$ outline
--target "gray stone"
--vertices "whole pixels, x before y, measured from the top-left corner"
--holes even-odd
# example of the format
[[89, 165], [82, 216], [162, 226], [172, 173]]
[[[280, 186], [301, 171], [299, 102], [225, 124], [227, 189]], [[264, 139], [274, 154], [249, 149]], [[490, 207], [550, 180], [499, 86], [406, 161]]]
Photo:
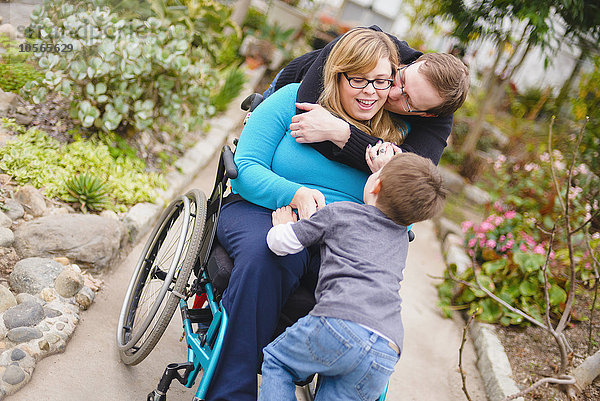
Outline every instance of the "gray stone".
[[26, 185], [19, 189], [15, 194], [15, 199], [21, 203], [25, 210], [35, 217], [38, 217], [43, 215], [47, 208], [44, 196], [42, 195], [40, 191], [31, 185]]
[[75, 296], [84, 285], [84, 279], [82, 275], [78, 272], [73, 269], [69, 268], [65, 268], [58, 276], [55, 281], [54, 284], [56, 290], [62, 297], [69, 298]]
[[35, 295], [41, 292], [44, 288], [53, 286], [55, 279], [64, 268], [61, 264], [51, 259], [34, 257], [21, 260], [15, 265], [10, 275], [9, 280], [11, 286], [15, 292], [24, 292]]
[[11, 308], [17, 305], [17, 302], [15, 297], [11, 291], [9, 289], [2, 285], [0, 285], [0, 313], [4, 312], [10, 308]]
[[19, 327], [9, 330], [7, 335], [8, 339], [16, 343], [21, 343], [29, 341], [35, 339], [42, 338], [43, 334], [41, 330], [37, 328], [33, 327]]
[[39, 304], [43, 305], [45, 302], [40, 298], [31, 294], [24, 292], [16, 295], [16, 300], [18, 304], [29, 302], [39, 303]]
[[9, 365], [4, 373], [2, 379], [7, 383], [12, 385], [16, 385], [22, 382], [26, 377], [25, 372], [17, 365]]
[[61, 322], [57, 322], [55, 326], [56, 330], [61, 331], [65, 328], [65, 324]]
[[10, 228], [11, 227], [13, 222], [12, 221], [4, 212], [0, 211], [0, 227]]
[[14, 361], [18, 361], [26, 357], [26, 353], [22, 350], [20, 348], [16, 348], [12, 351], [11, 355], [11, 359]]
[[486, 205], [491, 201], [490, 196], [487, 192], [473, 185], [466, 185], [464, 189], [464, 194], [467, 199], [479, 205]]
[[15, 237], [13, 231], [9, 228], [4, 227], [0, 227], [0, 247], [10, 247], [13, 245]]
[[472, 262], [468, 255], [465, 252], [463, 247], [454, 245], [449, 247], [446, 254], [446, 262], [448, 266], [453, 264], [456, 265], [458, 275], [464, 273], [467, 269], [471, 267]]
[[62, 315], [62, 312], [58, 310], [51, 308], [45, 307], [43, 309], [46, 317], [51, 318], [57, 317]]
[[464, 244], [464, 241], [462, 237], [458, 235], [451, 233], [453, 234], [448, 234], [442, 243], [442, 250], [444, 254], [447, 254], [449, 249], [454, 246], [461, 248], [463, 248]]
[[44, 319], [45, 315], [42, 306], [37, 303], [23, 303], [9, 309], [4, 313], [3, 318], [6, 328], [10, 330], [14, 328], [29, 326], [34, 326]]
[[17, 106], [18, 102], [18, 96], [14, 93], [9, 92], [5, 92], [0, 88], [0, 116], [8, 116], [14, 112]]
[[447, 218], [442, 216], [436, 220], [436, 226], [438, 230], [438, 235], [440, 240], [443, 241], [447, 235], [452, 233], [457, 235], [462, 236], [462, 231], [460, 226]]
[[93, 290], [86, 286], [84, 286], [77, 294], [75, 297], [76, 302], [82, 310], [87, 310], [92, 303], [95, 297], [95, 294]]
[[45, 216], [20, 225], [15, 231], [15, 249], [21, 257], [44, 256], [51, 257], [57, 255], [65, 256], [78, 264], [100, 269], [109, 265], [117, 256], [126, 233], [123, 224], [111, 218], [93, 215], [69, 214], [67, 215], [55, 215]]
[[23, 217], [25, 212], [22, 206], [18, 201], [11, 199], [6, 199], [4, 205], [6, 209], [4, 210], [4, 214], [9, 217], [13, 221], [14, 221]]
[[442, 166], [439, 166], [438, 168], [443, 180], [444, 186], [450, 191], [457, 194], [461, 192], [465, 185], [465, 179], [457, 173], [449, 169]]
[[[481, 374], [489, 401], [499, 401], [503, 400], [508, 396], [519, 392], [520, 390], [512, 378], [512, 370], [508, 358], [500, 341], [495, 334], [495, 329], [493, 325], [482, 323], [474, 321], [470, 331], [478, 357], [477, 366]], [[524, 401], [523, 397], [520, 397], [515, 400]]]
[[152, 221], [157, 218], [161, 211], [161, 207], [159, 205], [150, 203], [138, 203], [131, 208], [125, 217], [123, 222], [125, 225], [129, 234], [129, 239], [132, 243], [138, 238], [144, 235], [151, 227], [150, 221]]

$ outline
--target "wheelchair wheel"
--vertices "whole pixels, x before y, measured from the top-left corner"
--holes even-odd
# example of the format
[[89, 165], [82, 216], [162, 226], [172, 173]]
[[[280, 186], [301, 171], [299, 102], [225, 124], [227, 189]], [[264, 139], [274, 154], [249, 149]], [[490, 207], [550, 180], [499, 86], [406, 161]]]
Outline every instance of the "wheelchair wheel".
[[141, 362], [152, 350], [162, 335], [171, 319], [180, 299], [185, 297], [186, 288], [202, 242], [203, 230], [206, 217], [206, 197], [201, 191], [193, 190], [174, 201], [166, 208], [152, 232], [139, 259], [130, 282], [121, 311], [117, 333], [117, 343], [121, 359], [126, 365], [135, 365]]

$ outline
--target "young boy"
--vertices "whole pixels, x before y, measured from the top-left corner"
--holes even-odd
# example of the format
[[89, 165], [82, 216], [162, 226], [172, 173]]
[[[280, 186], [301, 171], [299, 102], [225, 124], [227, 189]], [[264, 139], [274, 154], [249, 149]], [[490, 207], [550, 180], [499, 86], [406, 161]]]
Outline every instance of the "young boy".
[[259, 400], [296, 400], [294, 381], [302, 380], [315, 373], [320, 375], [321, 381], [316, 400], [375, 400], [380, 396], [400, 356], [403, 338], [403, 328], [401, 320], [401, 299], [398, 292], [407, 254], [408, 242], [407, 225], [430, 218], [442, 210], [445, 197], [441, 176], [431, 161], [415, 154], [403, 153], [395, 156], [382, 168], [368, 178], [363, 195], [365, 204], [346, 202], [333, 203], [317, 211], [311, 218], [298, 221], [289, 206], [273, 211], [273, 227], [267, 235], [267, 242], [271, 250], [279, 256], [298, 252], [304, 247], [317, 243], [321, 243], [321, 265], [315, 294], [317, 303], [309, 315], [301, 319], [265, 348]]

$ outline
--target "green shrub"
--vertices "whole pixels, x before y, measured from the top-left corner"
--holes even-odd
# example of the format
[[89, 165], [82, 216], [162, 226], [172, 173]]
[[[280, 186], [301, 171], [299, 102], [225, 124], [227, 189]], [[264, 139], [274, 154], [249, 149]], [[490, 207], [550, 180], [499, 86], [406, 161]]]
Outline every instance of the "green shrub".
[[249, 28], [253, 30], [260, 30], [267, 22], [267, 16], [255, 7], [249, 7], [245, 18], [242, 26]]
[[7, 92], [13, 92], [17, 93], [23, 86], [29, 82], [43, 79], [43, 74], [36, 70], [35, 67], [27, 63], [10, 63], [8, 64], [0, 63], [0, 89]]
[[165, 188], [164, 178], [159, 174], [147, 172], [144, 161], [126, 152], [111, 153], [110, 141], [114, 140], [114, 134], [108, 134], [93, 140], [86, 140], [76, 135], [72, 143], [63, 145], [42, 131], [32, 128], [26, 131], [24, 127], [4, 118], [3, 123], [4, 127], [18, 134], [15, 139], [7, 142], [5, 146], [0, 147], [0, 169], [11, 176], [18, 184], [30, 184], [38, 188], [43, 188], [46, 196], [50, 198], [56, 197], [68, 202], [72, 201], [73, 196], [69, 191], [68, 182], [79, 175], [93, 170], [95, 177], [103, 181], [107, 191], [116, 211], [125, 211], [128, 206], [141, 202], [152, 202], [156, 197], [156, 188]]
[[86, 214], [88, 210], [99, 211], [110, 207], [108, 196], [108, 191], [105, 182], [91, 174], [86, 172], [78, 175], [69, 179], [65, 183], [68, 194], [63, 198], [68, 201], [79, 203], [80, 209]]
[[244, 72], [237, 68], [232, 68], [227, 71], [224, 84], [218, 92], [212, 99], [211, 103], [215, 108], [217, 112], [224, 111], [231, 100], [238, 96], [240, 93], [246, 80]]
[[55, 91], [71, 99], [70, 108], [71, 117], [80, 121], [84, 127], [92, 127], [107, 132], [132, 126], [139, 130], [154, 128], [165, 121], [170, 123], [173, 127], [188, 131], [200, 126], [206, 117], [214, 114], [214, 108], [209, 105], [210, 90], [216, 85], [215, 72], [206, 61], [207, 50], [192, 46], [190, 32], [186, 25], [166, 22], [152, 17], [144, 21], [133, 19], [126, 21], [113, 14], [107, 9], [96, 8], [89, 11], [82, 11], [69, 3], [60, 5], [56, 2], [46, 2], [45, 7], [35, 9], [31, 16], [30, 36], [38, 36], [49, 45], [60, 45], [73, 51], [34, 53], [41, 68], [46, 71], [43, 81], [30, 83], [24, 86], [23, 91], [34, 103], [42, 102], [48, 91]]

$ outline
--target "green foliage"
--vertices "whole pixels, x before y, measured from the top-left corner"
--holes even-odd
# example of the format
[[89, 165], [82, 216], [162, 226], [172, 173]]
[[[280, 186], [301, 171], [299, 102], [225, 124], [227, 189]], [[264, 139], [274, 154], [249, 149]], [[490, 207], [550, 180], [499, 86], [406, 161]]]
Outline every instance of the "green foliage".
[[586, 130], [582, 142], [581, 149], [582, 159], [591, 169], [597, 176], [600, 176], [600, 76], [600, 57], [594, 58], [594, 69], [590, 73], [586, 73], [582, 75], [579, 86], [579, 95], [573, 99], [573, 113], [578, 120], [583, 120], [589, 116], [589, 121], [586, 126]]
[[107, 9], [96, 8], [86, 12], [70, 4], [60, 4], [56, 2], [46, 2], [45, 7], [35, 10], [31, 16], [30, 36], [40, 36], [45, 43], [70, 45], [74, 51], [57, 53], [47, 52], [34, 53], [41, 68], [46, 71], [44, 79], [41, 83], [28, 83], [22, 90], [35, 104], [43, 101], [48, 91], [54, 91], [71, 100], [70, 115], [85, 127], [108, 132], [132, 126], [138, 130], [154, 128], [167, 121], [175, 129], [188, 131], [200, 126], [206, 117], [212, 115], [214, 110], [209, 104], [210, 90], [216, 85], [215, 72], [206, 62], [208, 50], [193, 46], [189, 28], [184, 24], [168, 23], [152, 17], [144, 21], [133, 19], [126, 21], [113, 14]]
[[123, 211], [130, 205], [141, 202], [152, 202], [156, 196], [155, 188], [162, 188], [166, 185], [164, 179], [160, 174], [146, 172], [144, 161], [126, 152], [116, 152], [110, 146], [115, 140], [116, 134], [108, 134], [93, 140], [85, 140], [76, 136], [74, 141], [66, 145], [62, 145], [42, 131], [32, 128], [26, 131], [23, 127], [9, 120], [3, 119], [4, 127], [18, 134], [15, 139], [7, 142], [5, 146], [0, 148], [0, 169], [11, 175], [18, 184], [30, 184], [38, 188], [43, 188], [46, 196], [59, 198], [66, 201], [71, 201], [73, 195], [69, 193], [66, 183], [74, 177], [92, 170], [95, 176], [103, 181], [107, 192], [115, 203], [114, 210]]
[[17, 93], [23, 86], [29, 82], [41, 80], [43, 79], [43, 74], [36, 70], [35, 67], [27, 63], [12, 63], [6, 64], [0, 63], [0, 88], [4, 91]]
[[212, 98], [211, 103], [215, 108], [217, 112], [224, 111], [232, 100], [240, 94], [246, 79], [244, 72], [237, 68], [230, 68], [225, 77], [225, 82], [216, 95]]
[[260, 30], [262, 26], [264, 26], [267, 22], [267, 16], [255, 7], [248, 7], [248, 11], [243, 23], [243, 26], [248, 28], [252, 30]]
[[85, 172], [74, 177], [69, 178], [65, 183], [66, 188], [68, 193], [64, 199], [71, 202], [78, 202], [81, 210], [86, 214], [88, 210], [99, 211], [110, 207], [108, 196], [107, 186], [103, 181], [89, 173]]

